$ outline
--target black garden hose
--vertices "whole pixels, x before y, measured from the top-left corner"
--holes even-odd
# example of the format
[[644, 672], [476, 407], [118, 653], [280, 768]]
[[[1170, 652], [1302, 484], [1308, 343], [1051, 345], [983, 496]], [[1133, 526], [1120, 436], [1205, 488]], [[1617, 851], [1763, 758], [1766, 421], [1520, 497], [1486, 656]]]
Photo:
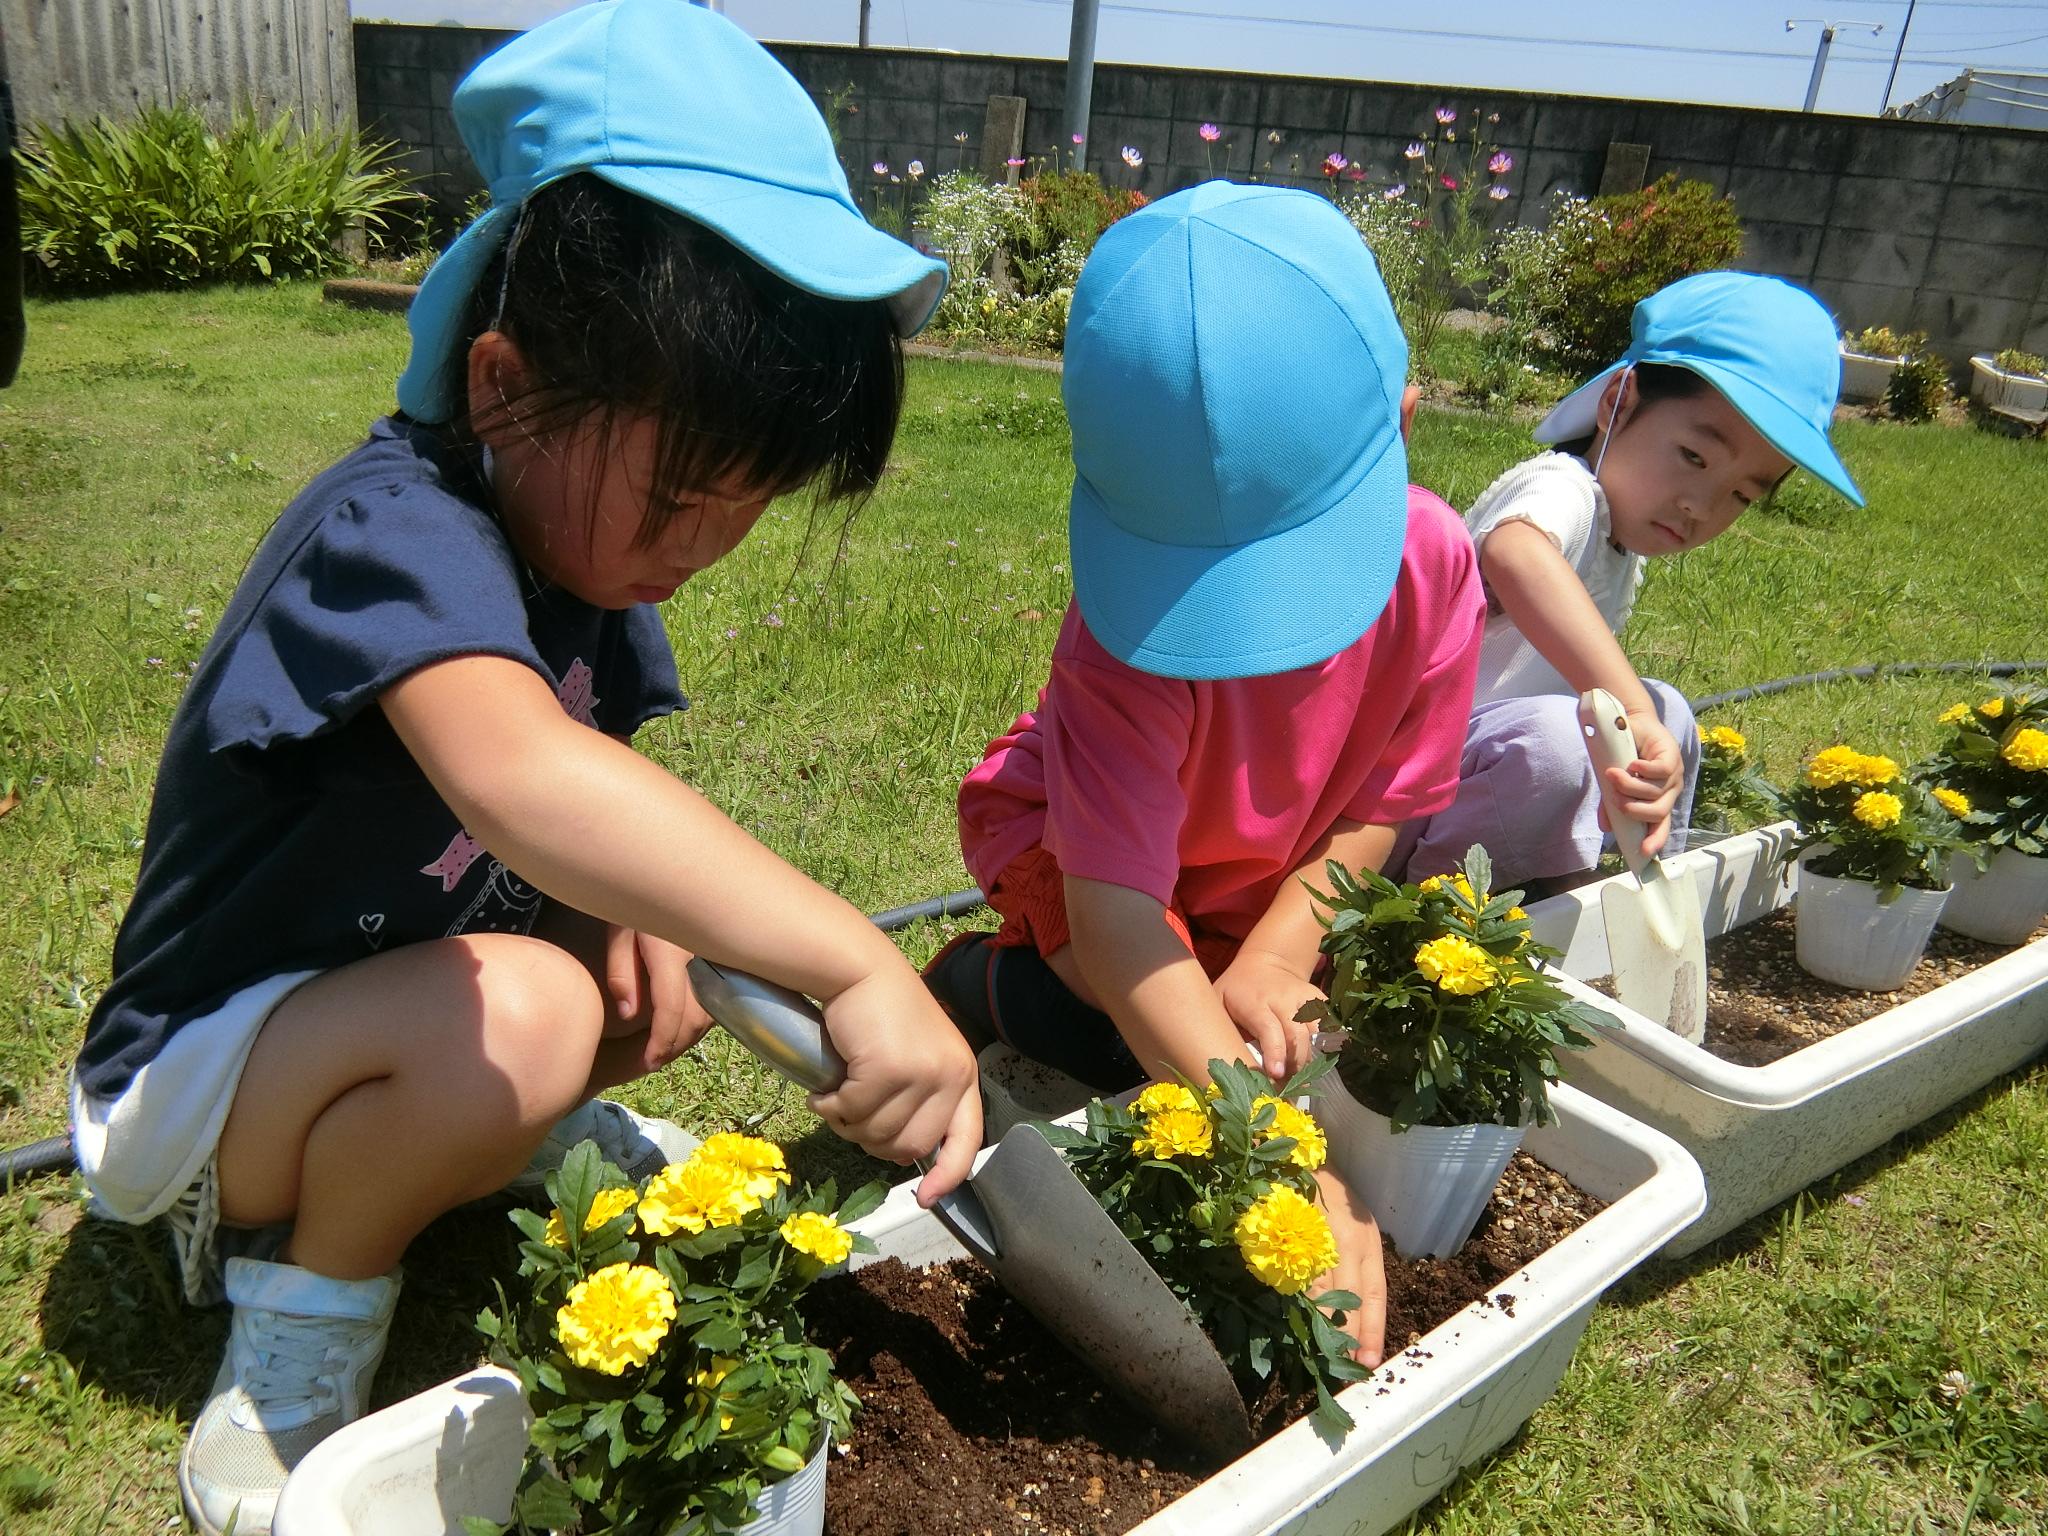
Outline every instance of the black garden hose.
[[[1908, 663], [1885, 663], [1800, 674], [1706, 696], [1689, 702], [1696, 713], [1786, 691], [1793, 688], [1851, 679], [1868, 679], [1915, 674], [1968, 674], [2001, 678], [2020, 673], [2048, 672], [2048, 660], [2031, 661]], [[29, 1175], [70, 1170], [76, 1165], [69, 1137], [57, 1136], [0, 1151], [0, 1188]], [[985, 902], [981, 890], [971, 887], [872, 914], [871, 920], [882, 932], [894, 932], [921, 920], [961, 915]]]

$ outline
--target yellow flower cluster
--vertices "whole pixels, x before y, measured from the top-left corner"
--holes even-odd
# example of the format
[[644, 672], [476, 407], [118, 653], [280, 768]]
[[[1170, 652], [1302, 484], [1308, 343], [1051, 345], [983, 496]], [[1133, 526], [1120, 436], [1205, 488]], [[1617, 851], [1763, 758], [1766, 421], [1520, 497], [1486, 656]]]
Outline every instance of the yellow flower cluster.
[[730, 1132], [709, 1137], [684, 1163], [668, 1165], [651, 1179], [640, 1202], [640, 1222], [649, 1235], [664, 1236], [680, 1231], [695, 1235], [708, 1228], [738, 1224], [789, 1179], [781, 1149], [772, 1143]]
[[1311, 1115], [1289, 1102], [1270, 1095], [1263, 1095], [1254, 1099], [1252, 1107], [1255, 1116], [1264, 1107], [1270, 1105], [1274, 1111], [1274, 1122], [1261, 1139], [1277, 1136], [1291, 1138], [1295, 1144], [1287, 1159], [1295, 1165], [1311, 1171], [1321, 1166], [1327, 1158], [1327, 1141], [1321, 1126]]
[[2032, 772], [2048, 771], [2048, 733], [2034, 727], [2026, 727], [2014, 733], [2001, 749], [2000, 755], [2006, 762], [2023, 771]]
[[1460, 895], [1475, 905], [1481, 904], [1481, 899], [1474, 891], [1468, 880], [1461, 872], [1449, 877], [1439, 875], [1429, 877], [1420, 882], [1419, 889], [1426, 894], [1433, 894], [1443, 889], [1448, 881]]
[[[583, 1227], [584, 1232], [595, 1231], [635, 1206], [636, 1193], [630, 1188], [600, 1190], [594, 1197]], [[567, 1250], [568, 1242], [564, 1213], [558, 1208], [549, 1214], [543, 1241], [554, 1247]]]
[[1133, 1143], [1133, 1151], [1142, 1156], [1169, 1158], [1177, 1156], [1205, 1157], [1210, 1154], [1212, 1143], [1212, 1128], [1206, 1109], [1192, 1106], [1161, 1108], [1146, 1117], [1143, 1130]]
[[1898, 824], [1903, 808], [1903, 802], [1899, 796], [1875, 790], [1860, 794], [1851, 811], [1856, 820], [1873, 829], [1882, 829]]
[[1945, 787], [1937, 787], [1932, 792], [1935, 800], [1954, 816], [1960, 819], [1971, 814], [1973, 807], [1967, 796], [1961, 792]]
[[1961, 725], [1970, 719], [1973, 713], [1972, 706], [1959, 702], [1942, 711], [1938, 718], [1940, 724], [1951, 726]]
[[[689, 1379], [694, 1394], [702, 1408], [708, 1408], [716, 1401], [719, 1384], [740, 1364], [737, 1358], [714, 1356], [710, 1365], [691, 1372]], [[731, 1428], [735, 1415], [720, 1409], [720, 1432]]]
[[1731, 727], [1717, 726], [1700, 729], [1701, 744], [1707, 748], [1717, 749], [1739, 757], [1746, 754], [1747, 742], [1743, 733]]
[[676, 1298], [667, 1280], [651, 1266], [619, 1262], [601, 1269], [575, 1285], [556, 1314], [556, 1333], [571, 1361], [583, 1368], [614, 1376], [646, 1363], [667, 1333], [677, 1314]]
[[1277, 1186], [1240, 1216], [1233, 1228], [1233, 1238], [1248, 1267], [1259, 1280], [1285, 1296], [1297, 1294], [1337, 1263], [1337, 1247], [1325, 1216], [1317, 1206], [1289, 1187]]
[[1996, 696], [1984, 702], [1977, 707], [1978, 713], [1989, 719], [1998, 719], [2004, 715], [2006, 707], [2005, 699], [2001, 696]]
[[[1176, 1109], [1198, 1111], [1202, 1104], [1188, 1087], [1178, 1082], [1156, 1082], [1143, 1089], [1133, 1103], [1133, 1112], [1142, 1117], [1148, 1117], [1163, 1111]], [[1216, 1090], [1210, 1084], [1212, 1095]]]
[[1844, 785], [1872, 788], [1892, 782], [1899, 777], [1899, 765], [1888, 756], [1863, 754], [1843, 744], [1822, 749], [1809, 762], [1804, 773], [1808, 784], [1817, 789], [1826, 789]]
[[1460, 935], [1447, 934], [1423, 944], [1416, 952], [1415, 963], [1421, 974], [1444, 992], [1468, 997], [1484, 990], [1496, 981], [1497, 974], [1490, 955], [1476, 944]]
[[787, 1217], [779, 1229], [780, 1235], [789, 1246], [828, 1265], [842, 1263], [852, 1251], [853, 1239], [830, 1215], [813, 1212], [800, 1212]]
[[773, 1142], [729, 1132], [715, 1134], [703, 1142], [694, 1157], [729, 1165], [744, 1175], [748, 1192], [758, 1200], [764, 1200], [773, 1194], [778, 1186], [788, 1186], [790, 1178], [782, 1148]]

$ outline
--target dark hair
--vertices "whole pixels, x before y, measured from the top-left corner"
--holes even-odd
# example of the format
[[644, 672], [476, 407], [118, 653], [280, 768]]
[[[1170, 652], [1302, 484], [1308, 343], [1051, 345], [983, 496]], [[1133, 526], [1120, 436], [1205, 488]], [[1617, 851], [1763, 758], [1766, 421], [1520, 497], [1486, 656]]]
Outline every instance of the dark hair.
[[[1637, 386], [1637, 411], [1662, 402], [1692, 398], [1712, 391], [1713, 387], [1702, 375], [1682, 366], [1657, 364], [1636, 364], [1632, 370]], [[1597, 431], [1569, 442], [1554, 445], [1557, 450], [1588, 459]]]
[[[655, 476], [639, 537], [650, 541], [666, 526], [675, 497], [735, 475], [773, 495], [815, 484], [820, 499], [864, 498], [879, 481], [898, 422], [905, 385], [900, 343], [886, 301], [834, 301], [798, 289], [704, 226], [584, 172], [550, 184], [529, 196], [514, 231], [476, 285], [451, 377], [466, 381], [468, 351], [476, 338], [494, 327], [508, 335], [530, 363], [536, 381], [514, 401], [528, 430], [555, 430], [590, 416], [605, 430], [622, 414], [646, 414], [658, 421]], [[480, 423], [469, 419], [464, 403], [457, 430], [473, 441]]]

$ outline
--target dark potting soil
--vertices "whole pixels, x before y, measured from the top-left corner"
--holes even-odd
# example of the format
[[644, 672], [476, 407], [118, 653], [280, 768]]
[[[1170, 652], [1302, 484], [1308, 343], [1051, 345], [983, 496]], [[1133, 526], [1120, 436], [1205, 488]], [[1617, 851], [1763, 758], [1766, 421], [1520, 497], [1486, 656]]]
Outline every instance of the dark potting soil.
[[[1795, 918], [1792, 908], [1784, 908], [1707, 941], [1708, 1009], [1703, 1048], [1723, 1060], [1746, 1066], [1768, 1065], [1960, 977], [2011, 952], [2010, 948], [1936, 929], [1925, 954], [1902, 987], [1885, 993], [1843, 988], [1809, 974], [1797, 963]], [[1589, 984], [1612, 997], [1612, 979], [1604, 977]], [[2048, 939], [2048, 924], [2032, 940]]]
[[[814, 1341], [831, 1351], [863, 1406], [848, 1446], [836, 1449], [828, 1469], [827, 1536], [893, 1536], [926, 1532], [981, 1536], [1118, 1536], [1217, 1470], [1116, 1399], [978, 1265], [964, 1260], [920, 1270], [891, 1259], [818, 1285], [805, 1308]], [[1427, 1354], [1412, 1349], [1428, 1331], [1475, 1300], [1513, 1313], [1514, 1278], [1529, 1262], [1604, 1207], [1553, 1171], [1520, 1152], [1512, 1159], [1466, 1248], [1450, 1259], [1407, 1261], [1388, 1251], [1387, 1361], [1398, 1375], [1428, 1368]], [[1270, 1433], [1306, 1406], [1261, 1402]]]

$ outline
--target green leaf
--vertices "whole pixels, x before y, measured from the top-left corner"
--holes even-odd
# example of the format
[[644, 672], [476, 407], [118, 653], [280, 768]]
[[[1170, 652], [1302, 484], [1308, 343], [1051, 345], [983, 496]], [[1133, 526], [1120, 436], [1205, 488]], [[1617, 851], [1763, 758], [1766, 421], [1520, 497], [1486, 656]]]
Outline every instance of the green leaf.
[[514, 1511], [517, 1518], [529, 1526], [545, 1529], [565, 1528], [574, 1525], [579, 1517], [569, 1485], [553, 1473], [541, 1472], [520, 1488], [514, 1503]]
[[856, 1221], [879, 1207], [888, 1192], [885, 1182], [876, 1180], [862, 1186], [850, 1193], [837, 1212], [837, 1218], [842, 1225]]

